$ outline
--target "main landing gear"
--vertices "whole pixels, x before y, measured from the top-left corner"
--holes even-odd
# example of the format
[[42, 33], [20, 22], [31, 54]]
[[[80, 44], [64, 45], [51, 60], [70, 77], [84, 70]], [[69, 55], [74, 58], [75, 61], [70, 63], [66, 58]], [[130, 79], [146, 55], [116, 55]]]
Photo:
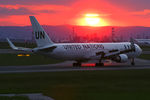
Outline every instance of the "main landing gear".
[[104, 66], [104, 63], [97, 63], [96, 62], [95, 67], [100, 67]]
[[95, 67], [100, 67], [104, 66], [104, 62], [103, 64], [101, 59], [100, 58], [99, 63], [97, 63], [96, 62]]
[[[81, 67], [83, 65], [80, 63], [73, 63], [73, 67]], [[104, 63], [97, 63], [96, 62], [95, 67], [100, 67], [104, 66]]]
[[[76, 63], [73, 63], [73, 67], [81, 67], [82, 66], [82, 62], [80, 61], [76, 61]], [[103, 64], [100, 59], [98, 64], [97, 62], [95, 65], [95, 67], [100, 67], [104, 66], [104, 62]]]

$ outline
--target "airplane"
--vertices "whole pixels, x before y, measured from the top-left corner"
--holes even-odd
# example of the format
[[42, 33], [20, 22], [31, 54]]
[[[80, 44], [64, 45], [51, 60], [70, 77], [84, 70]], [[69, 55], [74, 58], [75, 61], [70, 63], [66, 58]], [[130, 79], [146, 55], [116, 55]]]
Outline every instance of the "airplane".
[[141, 46], [150, 46], [150, 39], [135, 39], [135, 43], [136, 43]]
[[67, 60], [71, 61], [75, 61], [75, 63], [73, 63], [73, 67], [81, 67], [82, 63], [88, 62], [88, 61], [92, 60], [96, 60], [95, 66], [99, 67], [100, 66], [104, 66], [104, 61], [107, 60], [111, 60], [118, 63], [124, 63], [129, 61], [127, 60], [131, 60], [131, 65], [135, 65], [135, 61], [134, 58], [138, 57], [142, 52], [142, 50], [138, 45], [134, 43], [133, 39], [131, 38], [130, 42], [110, 43], [54, 43], [49, 37], [42, 27], [38, 22], [34, 16], [30, 16], [29, 15], [32, 26], [35, 40], [36, 40], [37, 47], [35, 48], [30, 48], [16, 47], [7, 37], [7, 40], [11, 48], [15, 50], [28, 51], [38, 54], [45, 55], [52, 58], [59, 59]]

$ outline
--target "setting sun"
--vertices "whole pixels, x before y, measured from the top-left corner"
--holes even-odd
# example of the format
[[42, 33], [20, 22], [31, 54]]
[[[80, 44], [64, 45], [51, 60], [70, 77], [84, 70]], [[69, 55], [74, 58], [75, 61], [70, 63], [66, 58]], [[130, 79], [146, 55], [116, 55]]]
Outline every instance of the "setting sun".
[[103, 22], [105, 21], [101, 19], [99, 15], [100, 14], [85, 14], [84, 17], [79, 19], [78, 21], [79, 25], [84, 26], [90, 26], [94, 27], [101, 26], [106, 26], [106, 22]]
[[90, 26], [98, 26], [99, 22], [100, 24], [100, 19], [98, 14], [86, 14], [86, 15], [85, 19], [87, 24]]

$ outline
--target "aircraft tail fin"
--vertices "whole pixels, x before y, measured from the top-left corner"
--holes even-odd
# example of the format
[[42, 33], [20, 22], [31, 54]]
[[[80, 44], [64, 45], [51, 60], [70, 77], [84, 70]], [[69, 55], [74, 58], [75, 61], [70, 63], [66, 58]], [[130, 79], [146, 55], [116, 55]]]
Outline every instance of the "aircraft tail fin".
[[44, 30], [40, 24], [38, 22], [34, 16], [30, 16], [29, 15], [32, 26], [35, 39], [38, 47], [42, 47], [48, 45], [53, 44], [52, 40], [50, 39], [48, 35]]

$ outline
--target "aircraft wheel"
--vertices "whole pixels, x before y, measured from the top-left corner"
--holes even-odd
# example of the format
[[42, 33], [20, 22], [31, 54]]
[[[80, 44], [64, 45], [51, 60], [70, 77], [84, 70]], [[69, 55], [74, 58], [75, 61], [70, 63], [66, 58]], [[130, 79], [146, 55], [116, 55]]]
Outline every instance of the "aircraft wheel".
[[81, 63], [73, 63], [73, 67], [81, 67]]
[[131, 62], [131, 65], [134, 66], [135, 66], [135, 62]]
[[96, 63], [95, 67], [96, 65], [96, 67], [100, 67], [104, 66], [104, 63]]

